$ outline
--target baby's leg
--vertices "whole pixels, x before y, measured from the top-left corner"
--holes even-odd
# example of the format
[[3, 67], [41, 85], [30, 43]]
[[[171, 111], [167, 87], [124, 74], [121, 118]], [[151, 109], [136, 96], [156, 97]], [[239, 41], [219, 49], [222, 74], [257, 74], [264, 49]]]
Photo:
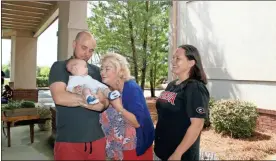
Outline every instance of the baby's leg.
[[110, 100], [114, 100], [120, 97], [121, 96], [120, 92], [116, 90], [112, 91], [108, 88], [104, 88], [106, 89], [103, 89], [103, 92], [106, 97]]
[[87, 103], [90, 104], [95, 104], [99, 102], [99, 99], [96, 98], [95, 95], [91, 92], [89, 88], [84, 88], [83, 91], [83, 93], [82, 93], [86, 99]]

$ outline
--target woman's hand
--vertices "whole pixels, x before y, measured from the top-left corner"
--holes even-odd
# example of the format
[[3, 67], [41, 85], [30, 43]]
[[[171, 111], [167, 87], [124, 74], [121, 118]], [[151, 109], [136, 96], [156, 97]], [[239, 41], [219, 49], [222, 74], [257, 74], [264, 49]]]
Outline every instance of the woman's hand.
[[102, 89], [99, 89], [96, 94], [96, 98], [98, 98], [100, 103], [104, 105], [105, 108], [107, 108], [109, 104], [108, 98], [105, 96]]
[[117, 99], [110, 101], [110, 103], [115, 110], [121, 113], [128, 122], [135, 128], [139, 128], [140, 126], [139, 122], [137, 121], [136, 116], [132, 113], [128, 111], [123, 107], [122, 100], [121, 98], [117, 98]]
[[[90, 110], [101, 112], [108, 106], [106, 106], [101, 102], [99, 102], [95, 104], [87, 104], [86, 100], [84, 96], [81, 97], [83, 98], [81, 102], [80, 100], [79, 103], [80, 106]], [[99, 99], [98, 95], [96, 95], [92, 93], [90, 94], [92, 95], [98, 99]]]
[[168, 160], [181, 160], [181, 156], [182, 156], [180, 153], [174, 152], [169, 158]]

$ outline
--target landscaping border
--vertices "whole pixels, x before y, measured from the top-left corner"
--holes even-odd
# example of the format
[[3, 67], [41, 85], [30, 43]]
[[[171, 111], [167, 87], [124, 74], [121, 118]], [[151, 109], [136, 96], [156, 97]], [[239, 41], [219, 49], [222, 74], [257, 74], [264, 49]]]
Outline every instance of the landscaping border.
[[259, 115], [257, 121], [257, 128], [261, 130], [269, 130], [275, 132], [276, 132], [276, 110], [272, 110], [262, 109], [258, 108], [258, 111]]

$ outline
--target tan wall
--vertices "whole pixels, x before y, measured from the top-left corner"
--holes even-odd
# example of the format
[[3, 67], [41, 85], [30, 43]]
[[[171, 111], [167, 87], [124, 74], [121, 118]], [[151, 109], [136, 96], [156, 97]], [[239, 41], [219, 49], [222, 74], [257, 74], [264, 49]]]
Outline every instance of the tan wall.
[[205, 69], [208, 76], [211, 95], [217, 98], [236, 98], [248, 101], [254, 102], [259, 108], [272, 109], [276, 110], [276, 76], [275, 72], [276, 64], [276, 27], [276, 2], [272, 1], [257, 1], [251, 2], [227, 1], [193, 1], [188, 3], [181, 1], [178, 6], [178, 44], [188, 43], [196, 46], [200, 51]]

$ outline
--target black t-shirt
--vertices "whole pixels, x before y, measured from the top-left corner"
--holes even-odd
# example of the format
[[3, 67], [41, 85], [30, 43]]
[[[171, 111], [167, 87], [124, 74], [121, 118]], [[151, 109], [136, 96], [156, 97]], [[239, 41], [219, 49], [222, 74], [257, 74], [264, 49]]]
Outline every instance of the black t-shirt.
[[[56, 108], [56, 142], [91, 142], [103, 138], [104, 136], [101, 126], [99, 122], [99, 112], [91, 110], [81, 107], [67, 107], [55, 104]], [[56, 82], [64, 82], [66, 85], [68, 82], [70, 73], [66, 69], [66, 65], [67, 61], [57, 61], [52, 65], [49, 76], [49, 85]], [[99, 67], [94, 65], [88, 64], [88, 75], [97, 80], [101, 82], [101, 79]]]
[[[184, 81], [176, 86], [176, 80], [170, 83], [167, 87], [164, 92], [162, 92], [156, 103], [156, 105], [158, 116], [158, 121], [156, 126], [155, 137], [155, 145], [154, 150], [157, 156], [163, 160], [167, 160], [173, 153], [183, 139], [191, 123], [189, 118], [204, 118], [208, 116], [208, 111], [209, 93], [207, 89], [203, 83], [198, 81], [189, 79]], [[182, 160], [199, 160], [199, 153], [200, 135], [195, 142], [182, 156]]]

